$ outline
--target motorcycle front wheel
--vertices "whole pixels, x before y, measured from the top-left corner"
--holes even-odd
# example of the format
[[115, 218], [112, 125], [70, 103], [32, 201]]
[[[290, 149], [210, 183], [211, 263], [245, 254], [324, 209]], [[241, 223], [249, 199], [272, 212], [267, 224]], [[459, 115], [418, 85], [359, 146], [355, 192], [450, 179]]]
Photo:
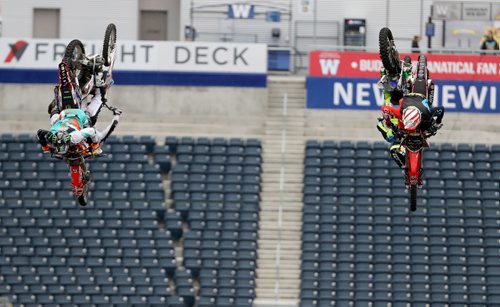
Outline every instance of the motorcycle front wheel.
[[106, 66], [110, 66], [113, 64], [116, 47], [116, 39], [117, 35], [116, 26], [112, 23], [108, 25], [106, 29], [105, 34], [103, 45], [102, 55], [104, 59], [104, 65]]
[[88, 190], [86, 185], [84, 192], [78, 197], [78, 201], [81, 206], [86, 206], [88, 203]]
[[390, 75], [399, 75], [401, 72], [401, 67], [400, 63], [399, 54], [396, 48], [391, 30], [385, 27], [380, 30], [379, 35], [379, 50], [381, 59], [384, 67]]

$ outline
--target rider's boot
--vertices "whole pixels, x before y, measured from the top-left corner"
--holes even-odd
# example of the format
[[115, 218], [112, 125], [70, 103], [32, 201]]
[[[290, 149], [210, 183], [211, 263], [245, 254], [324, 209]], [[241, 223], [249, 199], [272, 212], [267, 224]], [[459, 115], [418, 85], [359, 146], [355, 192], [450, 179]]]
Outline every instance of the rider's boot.
[[399, 144], [395, 144], [390, 147], [390, 152], [392, 157], [396, 163], [400, 168], [404, 168], [406, 163], [406, 152], [404, 148]]
[[57, 105], [56, 99], [53, 99], [49, 105], [48, 108], [48, 113], [50, 116], [51, 117], [56, 114], [60, 114], [59, 109]]
[[92, 143], [91, 146], [91, 151], [92, 155], [98, 155], [102, 154], [102, 150], [100, 144], [98, 143]]

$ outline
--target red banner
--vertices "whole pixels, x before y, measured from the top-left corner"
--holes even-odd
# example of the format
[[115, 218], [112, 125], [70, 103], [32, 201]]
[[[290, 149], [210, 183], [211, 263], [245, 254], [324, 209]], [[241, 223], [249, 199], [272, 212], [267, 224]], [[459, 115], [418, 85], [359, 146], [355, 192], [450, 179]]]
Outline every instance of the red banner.
[[[435, 80], [464, 80], [487, 81], [500, 81], [500, 57], [492, 55], [472, 55], [438, 54], [426, 54], [428, 61], [428, 68], [431, 77]], [[380, 71], [382, 64], [378, 53], [356, 52], [316, 51], [311, 51], [309, 58], [309, 76], [316, 76], [355, 77], [376, 78], [380, 77]], [[419, 54], [413, 53], [411, 54], [401, 54], [401, 59], [406, 55], [410, 55], [415, 69], [416, 64]]]

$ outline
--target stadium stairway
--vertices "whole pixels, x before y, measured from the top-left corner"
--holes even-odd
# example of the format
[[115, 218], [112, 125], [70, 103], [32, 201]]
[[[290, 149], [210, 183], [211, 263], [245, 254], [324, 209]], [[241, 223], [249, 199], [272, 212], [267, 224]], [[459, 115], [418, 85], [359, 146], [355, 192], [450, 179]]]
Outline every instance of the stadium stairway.
[[300, 263], [301, 251], [297, 248], [301, 242], [303, 174], [304, 145], [305, 91], [303, 78], [294, 79], [274, 77], [269, 79], [269, 104], [268, 115], [265, 122], [265, 135], [263, 139], [263, 177], [261, 199], [261, 213], [259, 247], [258, 253], [256, 291], [257, 296], [253, 306], [295, 306], [300, 293]]

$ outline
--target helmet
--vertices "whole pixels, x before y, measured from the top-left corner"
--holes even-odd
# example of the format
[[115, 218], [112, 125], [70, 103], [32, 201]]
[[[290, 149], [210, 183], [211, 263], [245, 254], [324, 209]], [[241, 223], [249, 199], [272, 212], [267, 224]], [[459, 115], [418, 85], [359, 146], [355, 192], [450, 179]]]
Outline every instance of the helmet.
[[63, 155], [67, 153], [70, 145], [71, 136], [70, 135], [67, 131], [59, 131], [55, 133], [51, 133], [48, 137], [48, 141], [52, 144], [52, 146], [57, 154], [59, 154]]
[[413, 106], [410, 106], [404, 110], [403, 113], [402, 118], [404, 129], [407, 130], [412, 131], [416, 129], [421, 122], [421, 112], [417, 107]]

